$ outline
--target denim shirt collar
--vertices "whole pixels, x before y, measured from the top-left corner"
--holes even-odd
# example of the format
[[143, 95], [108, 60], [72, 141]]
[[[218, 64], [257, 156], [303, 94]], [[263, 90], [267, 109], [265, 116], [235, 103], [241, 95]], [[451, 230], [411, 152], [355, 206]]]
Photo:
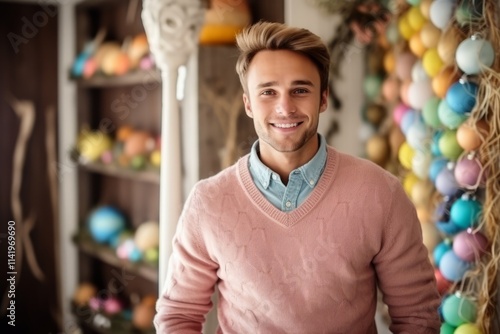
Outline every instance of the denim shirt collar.
[[[316, 185], [321, 175], [325, 165], [327, 156], [326, 141], [324, 137], [320, 134], [318, 134], [320, 146], [317, 152], [311, 160], [302, 166], [296, 169], [299, 171], [306, 183], [312, 188]], [[261, 162], [258, 154], [259, 148], [259, 141], [257, 140], [252, 146], [249, 159], [250, 172], [254, 178], [254, 180], [260, 183], [264, 189], [267, 189], [272, 181], [272, 175], [276, 173]]]

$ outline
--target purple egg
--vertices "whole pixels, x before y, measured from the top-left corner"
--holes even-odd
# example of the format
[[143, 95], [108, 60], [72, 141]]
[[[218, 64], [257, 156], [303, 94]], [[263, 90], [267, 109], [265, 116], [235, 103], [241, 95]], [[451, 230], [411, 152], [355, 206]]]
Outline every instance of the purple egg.
[[457, 282], [461, 281], [466, 272], [472, 267], [470, 263], [462, 260], [455, 254], [453, 250], [449, 250], [442, 256], [439, 265], [439, 269], [444, 278], [452, 282]]
[[477, 232], [473, 233], [469, 231], [463, 231], [456, 235], [453, 242], [453, 250], [457, 256], [461, 259], [465, 261], [470, 262], [477, 260], [487, 251], [488, 241], [486, 237], [481, 232]]
[[478, 187], [483, 181], [482, 174], [482, 167], [478, 159], [472, 159], [465, 157], [458, 161], [455, 167], [454, 174], [456, 180], [459, 186], [470, 189]]
[[446, 196], [454, 196], [459, 189], [459, 185], [455, 178], [453, 169], [443, 168], [436, 177], [435, 186], [437, 190], [441, 195]]

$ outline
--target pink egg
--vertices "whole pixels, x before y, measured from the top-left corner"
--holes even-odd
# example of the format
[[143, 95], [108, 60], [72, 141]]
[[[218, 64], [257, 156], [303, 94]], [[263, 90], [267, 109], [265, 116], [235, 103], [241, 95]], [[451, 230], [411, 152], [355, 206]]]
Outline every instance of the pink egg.
[[409, 88], [412, 82], [411, 80], [404, 80], [400, 86], [400, 98], [403, 103], [407, 105], [411, 105], [410, 101], [409, 100]]
[[393, 119], [395, 123], [399, 126], [404, 115], [411, 109], [408, 105], [401, 103], [394, 108], [393, 113]]
[[109, 314], [116, 314], [120, 312], [121, 312], [122, 308], [121, 302], [116, 298], [114, 297], [110, 297], [103, 302], [103, 307], [105, 312]]
[[476, 158], [463, 157], [456, 164], [454, 172], [455, 178], [457, 182], [461, 187], [469, 189], [477, 188], [480, 185], [484, 183], [484, 179], [482, 171], [482, 167], [478, 159]]
[[396, 57], [396, 67], [395, 69], [397, 77], [401, 80], [411, 80], [411, 75], [413, 66], [417, 59], [411, 52], [404, 52], [402, 53]]
[[102, 307], [102, 301], [100, 298], [96, 297], [92, 297], [89, 301], [89, 305], [90, 309], [94, 310], [95, 311], [99, 311]]
[[399, 96], [399, 83], [397, 78], [392, 76], [390, 76], [385, 79], [382, 86], [382, 95], [386, 101], [391, 102], [396, 102]]
[[453, 243], [453, 250], [456, 255], [461, 259], [465, 261], [470, 262], [477, 260], [487, 251], [488, 244], [488, 240], [481, 232], [477, 232], [473, 233], [470, 230], [461, 232], [455, 236]]

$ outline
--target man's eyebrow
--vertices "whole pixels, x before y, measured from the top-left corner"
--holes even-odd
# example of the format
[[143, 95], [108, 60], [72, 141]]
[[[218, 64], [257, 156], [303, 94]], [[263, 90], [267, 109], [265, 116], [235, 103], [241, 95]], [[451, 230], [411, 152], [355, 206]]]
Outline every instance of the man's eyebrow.
[[[296, 80], [292, 82], [292, 86], [300, 86], [302, 85], [314, 87], [314, 85], [311, 81], [307, 80]], [[258, 85], [255, 87], [259, 89], [261, 88], [265, 88], [279, 85], [277, 81], [269, 81], [271, 82], [266, 82], [258, 84]]]

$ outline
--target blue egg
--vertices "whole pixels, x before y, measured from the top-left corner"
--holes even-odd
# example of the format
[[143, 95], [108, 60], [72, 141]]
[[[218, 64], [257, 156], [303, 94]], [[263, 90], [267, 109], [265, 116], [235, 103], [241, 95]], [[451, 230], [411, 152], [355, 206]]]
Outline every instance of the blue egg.
[[465, 273], [471, 268], [471, 264], [460, 259], [453, 251], [454, 250], [449, 250], [442, 256], [440, 262], [439, 269], [444, 278], [452, 282], [457, 282], [461, 281]]
[[432, 182], [435, 183], [436, 178], [439, 173], [444, 168], [445, 168], [449, 161], [448, 159], [441, 157], [437, 157], [432, 160], [430, 165], [429, 168], [429, 177]]
[[88, 218], [88, 224], [89, 230], [94, 240], [100, 243], [109, 243], [120, 234], [120, 232], [124, 230], [126, 224], [124, 215], [116, 208], [109, 206], [103, 206], [92, 211]]
[[409, 109], [403, 116], [401, 120], [400, 127], [402, 132], [406, 135], [409, 129], [415, 122], [419, 120], [419, 113], [412, 109]]
[[439, 103], [438, 110], [438, 117], [441, 123], [447, 128], [453, 130], [458, 128], [468, 117], [466, 114], [455, 112], [449, 105], [447, 101], [444, 99]]
[[462, 231], [464, 230], [455, 224], [450, 220], [448, 221], [439, 221], [435, 223], [437, 229], [442, 233], [449, 236], [453, 236], [457, 234]]
[[458, 226], [464, 229], [477, 226], [479, 216], [481, 215], [482, 209], [481, 203], [477, 200], [460, 198], [461, 199], [456, 200], [451, 207], [450, 213], [450, 217], [453, 222]]
[[439, 147], [439, 142], [444, 132], [442, 131], [437, 131], [433, 136], [431, 144], [431, 152], [433, 156], [437, 157], [441, 157], [442, 155], [442, 153]]
[[472, 82], [456, 82], [447, 91], [445, 99], [451, 109], [457, 113], [462, 114], [471, 112], [476, 102], [476, 98], [478, 89], [478, 85]]
[[459, 186], [456, 180], [454, 175], [454, 171], [447, 168], [443, 168], [439, 173], [436, 178], [435, 185], [436, 189], [441, 195], [446, 196], [452, 196], [456, 194], [459, 189]]
[[433, 252], [433, 257], [435, 266], [439, 266], [440, 261], [443, 255], [448, 251], [452, 249], [452, 246], [450, 241], [449, 240], [445, 240], [437, 245], [434, 249]]

